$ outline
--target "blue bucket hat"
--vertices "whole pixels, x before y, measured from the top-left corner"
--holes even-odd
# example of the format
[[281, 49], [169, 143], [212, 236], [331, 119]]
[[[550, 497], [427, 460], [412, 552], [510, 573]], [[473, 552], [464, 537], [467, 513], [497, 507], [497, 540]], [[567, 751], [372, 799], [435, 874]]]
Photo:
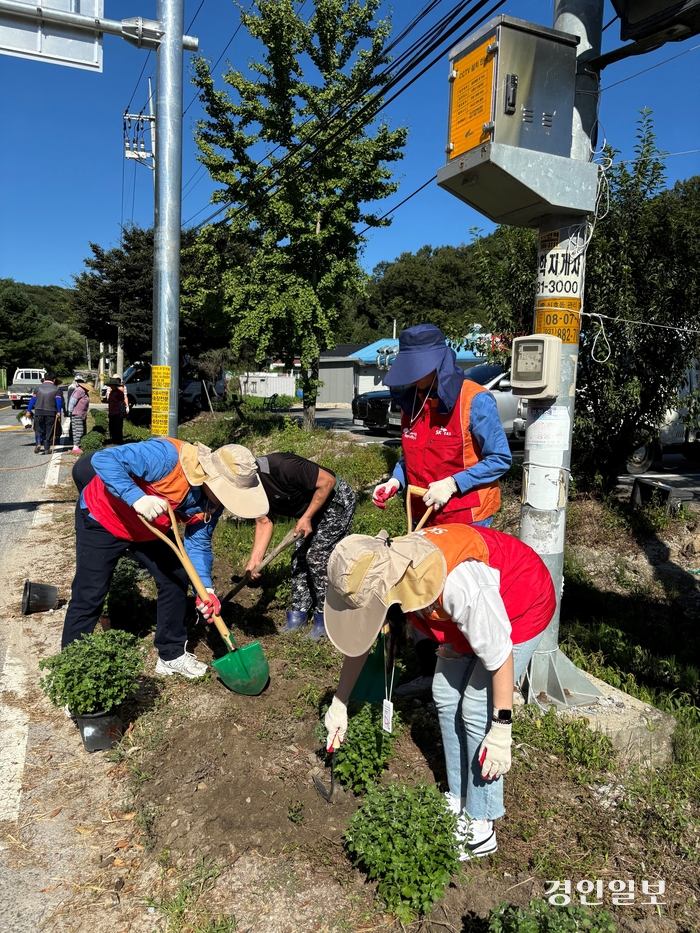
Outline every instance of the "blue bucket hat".
[[437, 394], [440, 400], [439, 410], [450, 411], [454, 406], [459, 396], [464, 378], [464, 372], [456, 363], [456, 355], [453, 349], [447, 346], [445, 336], [437, 326], [424, 324], [405, 329], [399, 336], [399, 351], [395, 361], [383, 380], [384, 384], [392, 389], [392, 394], [405, 410], [409, 410], [406, 393], [403, 389], [397, 391], [394, 387], [404, 387], [409, 386], [436, 370], [437, 374]]

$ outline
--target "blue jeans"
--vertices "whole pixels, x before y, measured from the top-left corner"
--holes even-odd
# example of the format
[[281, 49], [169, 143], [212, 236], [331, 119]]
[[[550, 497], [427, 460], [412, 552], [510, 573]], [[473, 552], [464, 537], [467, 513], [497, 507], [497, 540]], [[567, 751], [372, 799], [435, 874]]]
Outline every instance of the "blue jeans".
[[[437, 708], [445, 756], [449, 791], [454, 797], [466, 799], [465, 810], [472, 819], [495, 819], [504, 815], [502, 778], [488, 781], [481, 778], [481, 770], [478, 760], [478, 750], [490, 727], [493, 707], [492, 688], [492, 673], [486, 670], [481, 661], [473, 654], [465, 654], [458, 658], [446, 658], [439, 656], [433, 681], [433, 698]], [[528, 641], [513, 647], [514, 677], [516, 681], [525, 669], [541, 638], [541, 634]]]

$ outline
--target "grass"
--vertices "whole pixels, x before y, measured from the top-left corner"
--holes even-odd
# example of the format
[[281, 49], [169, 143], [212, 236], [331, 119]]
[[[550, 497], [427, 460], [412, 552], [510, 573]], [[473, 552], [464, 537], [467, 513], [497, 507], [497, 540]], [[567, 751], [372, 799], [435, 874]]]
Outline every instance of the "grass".
[[219, 916], [214, 919], [201, 901], [211, 892], [222, 870], [221, 866], [214, 862], [204, 859], [200, 859], [188, 876], [179, 883], [172, 894], [164, 895], [158, 899], [150, 897], [147, 901], [147, 905], [156, 909], [166, 917], [166, 933], [236, 933], [238, 928], [236, 919], [232, 916]]

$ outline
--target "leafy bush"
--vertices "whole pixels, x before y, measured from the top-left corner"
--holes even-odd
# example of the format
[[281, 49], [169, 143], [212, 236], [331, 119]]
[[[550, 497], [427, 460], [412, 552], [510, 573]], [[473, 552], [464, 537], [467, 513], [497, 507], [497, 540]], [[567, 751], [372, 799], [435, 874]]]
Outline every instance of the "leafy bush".
[[67, 706], [75, 716], [102, 710], [107, 712], [121, 704], [133, 688], [143, 668], [143, 653], [135, 637], [119, 629], [85, 635], [68, 645], [58, 654], [40, 661], [39, 668], [49, 673], [40, 680], [40, 685], [52, 703], [58, 707]]
[[552, 907], [546, 900], [533, 900], [527, 908], [519, 908], [503, 903], [492, 912], [489, 920], [488, 933], [585, 933], [615, 933], [617, 927], [611, 915], [605, 910], [593, 912], [579, 905], [560, 907]]
[[103, 449], [105, 442], [105, 437], [103, 433], [93, 430], [84, 435], [81, 441], [81, 448], [84, 453], [91, 453]]
[[345, 836], [347, 847], [354, 864], [366, 872], [369, 879], [378, 881], [378, 893], [392, 913], [402, 922], [409, 922], [415, 914], [426, 914], [443, 894], [445, 886], [460, 867], [454, 836], [457, 817], [446, 808], [443, 797], [435, 787], [420, 782], [414, 788], [400, 781], [378, 787], [367, 795], [362, 806], [353, 817]]
[[[342, 784], [349, 787], [357, 794], [365, 793], [374, 787], [385, 769], [392, 752], [392, 747], [401, 725], [400, 717], [396, 709], [394, 712], [392, 733], [385, 732], [382, 727], [382, 712], [380, 706], [367, 703], [360, 704], [352, 702], [348, 710], [348, 728], [345, 743], [338, 748], [336, 755], [335, 774]], [[315, 731], [319, 740], [325, 740], [326, 732], [322, 721]]]

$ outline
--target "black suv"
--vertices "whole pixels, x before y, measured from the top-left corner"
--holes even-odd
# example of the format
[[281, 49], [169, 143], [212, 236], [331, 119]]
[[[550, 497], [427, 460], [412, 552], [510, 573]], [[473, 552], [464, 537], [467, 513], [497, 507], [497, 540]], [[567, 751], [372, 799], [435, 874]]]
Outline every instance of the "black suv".
[[384, 389], [360, 394], [353, 399], [352, 404], [353, 419], [355, 424], [361, 424], [368, 429], [371, 434], [386, 434], [388, 412], [391, 399], [390, 390]]

